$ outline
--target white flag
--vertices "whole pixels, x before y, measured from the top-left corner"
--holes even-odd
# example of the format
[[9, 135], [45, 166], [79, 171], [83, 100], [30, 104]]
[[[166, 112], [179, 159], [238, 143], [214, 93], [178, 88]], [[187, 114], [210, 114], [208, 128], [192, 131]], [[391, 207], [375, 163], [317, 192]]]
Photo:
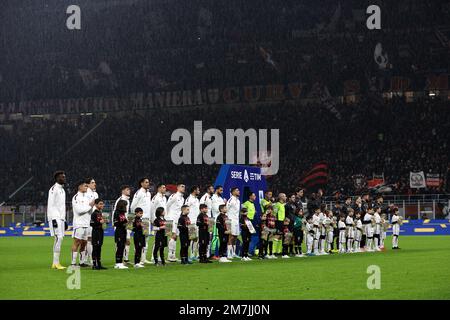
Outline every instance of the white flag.
[[420, 172], [410, 172], [410, 187], [413, 188], [424, 188], [426, 187], [426, 183], [425, 176], [423, 171], [418, 171]]

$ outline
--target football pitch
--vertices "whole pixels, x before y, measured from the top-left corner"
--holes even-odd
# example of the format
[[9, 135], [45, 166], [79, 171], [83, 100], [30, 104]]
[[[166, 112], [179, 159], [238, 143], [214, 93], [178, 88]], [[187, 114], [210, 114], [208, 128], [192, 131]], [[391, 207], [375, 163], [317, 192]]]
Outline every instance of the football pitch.
[[[157, 267], [149, 265], [142, 269], [113, 270], [113, 237], [106, 237], [103, 249], [103, 263], [109, 270], [98, 271], [83, 268], [80, 273], [80, 289], [68, 289], [66, 282], [71, 275], [64, 270], [50, 270], [53, 240], [49, 237], [0, 237], [0, 259], [2, 266], [0, 273], [0, 299], [141, 299], [269, 299], [435, 299], [450, 299], [450, 279], [448, 275], [450, 263], [450, 236], [406, 236], [400, 238], [400, 250], [391, 250], [389, 245], [386, 252], [350, 254], [284, 259], [244, 262], [237, 260], [232, 263], [224, 264], [215, 263], [206, 265], [195, 263], [191, 265], [169, 264], [165, 267]], [[366, 271], [371, 264], [380, 267], [381, 289], [368, 289], [367, 282], [371, 275]], [[61, 263], [68, 267], [70, 260], [70, 245], [73, 240], [68, 236], [64, 239]], [[385, 242], [390, 245], [390, 236]], [[132, 249], [129, 258], [133, 257]]]

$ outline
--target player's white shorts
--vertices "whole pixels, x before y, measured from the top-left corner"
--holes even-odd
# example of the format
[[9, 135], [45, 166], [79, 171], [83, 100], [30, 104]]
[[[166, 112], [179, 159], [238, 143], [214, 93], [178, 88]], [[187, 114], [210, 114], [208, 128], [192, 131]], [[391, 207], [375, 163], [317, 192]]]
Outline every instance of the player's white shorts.
[[349, 227], [347, 233], [347, 237], [351, 239], [354, 239], [355, 237], [355, 232], [353, 227]]
[[346, 241], [346, 234], [345, 230], [340, 230], [339, 233], [339, 243], [343, 244], [341, 243], [344, 243], [345, 245]]
[[307, 252], [310, 253], [312, 252], [312, 248], [314, 239], [314, 236], [312, 234], [308, 233], [306, 236]]
[[128, 229], [127, 228], [127, 232], [126, 239], [129, 240], [131, 239], [131, 233], [132, 231]]
[[235, 236], [239, 236], [240, 234], [239, 221], [236, 219], [231, 219], [231, 235]]
[[369, 223], [368, 225], [366, 225], [365, 233], [368, 238], [369, 238], [373, 237], [373, 233], [374, 229]]
[[355, 232], [355, 240], [357, 241], [361, 241], [362, 235], [362, 231], [358, 229], [356, 229]]
[[374, 234], [380, 234], [381, 232], [381, 226], [380, 224], [376, 224], [374, 228]]
[[93, 227], [89, 226], [87, 232], [88, 239], [89, 238], [93, 237], [92, 236], [92, 228]]
[[318, 227], [314, 227], [314, 238], [315, 240], [319, 240], [320, 239], [321, 231], [320, 233], [320, 228]]
[[327, 235], [326, 241], [329, 243], [333, 243], [334, 236], [334, 232], [333, 231], [329, 231], [328, 230]]
[[322, 226], [323, 227], [320, 227], [321, 236], [326, 236], [326, 228]]
[[400, 226], [397, 222], [397, 224], [393, 224], [392, 229], [393, 235], [395, 235], [399, 236], [400, 230]]
[[88, 227], [78, 227], [73, 230], [73, 232], [72, 237], [81, 240], [87, 240], [88, 238]]
[[53, 226], [52, 221], [49, 221], [49, 225], [50, 235], [53, 236], [64, 237], [65, 231], [65, 225], [64, 220], [57, 219], [57, 226], [55, 229]]

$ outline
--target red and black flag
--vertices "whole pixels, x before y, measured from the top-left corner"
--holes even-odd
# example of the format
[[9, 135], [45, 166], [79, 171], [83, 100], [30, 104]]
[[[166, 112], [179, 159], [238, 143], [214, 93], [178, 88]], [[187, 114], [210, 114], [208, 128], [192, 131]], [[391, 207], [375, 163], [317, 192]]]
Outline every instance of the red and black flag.
[[327, 162], [323, 161], [316, 164], [306, 173], [302, 176], [300, 180], [300, 184], [306, 188], [311, 191], [311, 190], [321, 188], [326, 186], [328, 181], [329, 174], [329, 170]]

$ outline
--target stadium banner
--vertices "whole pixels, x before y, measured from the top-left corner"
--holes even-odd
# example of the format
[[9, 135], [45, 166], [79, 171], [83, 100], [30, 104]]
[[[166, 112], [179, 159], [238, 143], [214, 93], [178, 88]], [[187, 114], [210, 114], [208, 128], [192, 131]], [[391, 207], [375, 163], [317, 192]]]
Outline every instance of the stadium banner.
[[[60, 99], [53, 99], [22, 101], [20, 102], [0, 103], [0, 113], [19, 113], [36, 115], [41, 114], [61, 114], [127, 111], [156, 108], [198, 106], [209, 104], [255, 103], [260, 102], [294, 101], [305, 97], [307, 84], [296, 82], [284, 84], [256, 85], [237, 87], [215, 88], [172, 91], [140, 92], [120, 97], [95, 97]], [[89, 74], [85, 77], [88, 78]]]
[[425, 176], [423, 171], [418, 171], [420, 172], [410, 172], [410, 187], [413, 188], [424, 188], [426, 187]]
[[323, 161], [316, 164], [307, 172], [300, 178], [300, 185], [303, 186], [310, 191], [316, 189], [327, 186], [328, 181], [329, 171], [328, 162]]
[[[282, 101], [316, 100], [323, 103], [339, 120], [341, 116], [334, 105], [336, 97], [331, 95], [327, 85], [315, 83], [294, 82], [276, 84], [258, 85], [235, 86], [220, 88], [201, 88], [186, 90], [137, 92], [119, 96], [88, 97], [59, 99], [47, 99], [20, 101], [0, 102], [0, 114], [13, 114], [34, 115], [100, 113], [122, 111], [144, 110], [157, 108], [199, 106], [204, 105], [248, 103], [268, 103]], [[91, 87], [102, 81], [112, 88], [117, 85], [113, 75], [109, 74], [109, 70], [106, 65], [101, 71], [81, 69], [78, 71], [83, 82], [86, 87]], [[384, 81], [384, 90], [392, 92], [404, 92], [410, 90], [423, 90], [423, 81], [412, 82], [410, 78], [402, 76], [392, 76]], [[432, 74], [425, 77], [425, 90], [438, 90], [443, 91], [448, 90], [448, 74]], [[362, 90], [360, 80], [348, 79], [341, 84], [340, 94], [346, 96], [358, 95]]]
[[442, 179], [440, 179], [440, 175], [439, 174], [431, 173], [427, 173], [426, 176], [426, 185], [429, 187], [440, 187], [442, 183]]
[[373, 175], [372, 179], [368, 180], [367, 181], [367, 186], [370, 188], [375, 188], [379, 186], [384, 184], [384, 173], [380, 175], [373, 174]]

